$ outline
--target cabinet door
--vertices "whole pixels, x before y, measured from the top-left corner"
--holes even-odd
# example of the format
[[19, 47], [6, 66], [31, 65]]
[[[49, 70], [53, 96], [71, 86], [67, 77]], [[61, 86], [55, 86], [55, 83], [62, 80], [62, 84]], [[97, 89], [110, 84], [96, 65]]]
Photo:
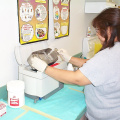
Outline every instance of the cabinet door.
[[107, 2], [102, 0], [98, 1], [94, 0], [88, 0], [86, 1], [85, 2], [85, 13], [99, 13], [103, 10], [110, 7], [114, 8], [115, 7], [119, 7], [114, 4], [116, 3], [111, 2]]

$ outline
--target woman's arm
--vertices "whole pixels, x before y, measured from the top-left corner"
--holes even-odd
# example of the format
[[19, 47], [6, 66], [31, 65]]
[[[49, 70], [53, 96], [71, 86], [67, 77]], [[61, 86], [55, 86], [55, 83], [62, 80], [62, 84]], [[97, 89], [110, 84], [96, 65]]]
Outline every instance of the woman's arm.
[[68, 62], [78, 67], [80, 67], [89, 59], [84, 59], [73, 57], [68, 54], [66, 50], [62, 49], [61, 48], [58, 52], [64, 61]]
[[55, 79], [58, 81], [68, 84], [74, 84], [82, 86], [87, 85], [92, 83], [79, 71], [81, 70], [74, 71], [76, 72], [71, 71], [63, 70], [55, 68], [48, 66], [45, 71], [46, 74]]
[[84, 66], [82, 65], [87, 62], [89, 59], [84, 59], [73, 57], [72, 56], [69, 62], [74, 65], [78, 67]]
[[80, 70], [78, 70], [74, 72], [75, 71], [70, 71], [58, 69], [47, 65], [47, 63], [40, 59], [36, 57], [32, 58], [31, 59], [32, 67], [36, 69], [41, 72], [44, 72], [51, 77], [57, 80], [58, 81], [69, 84], [74, 84], [82, 86], [86, 85], [91, 84], [91, 83], [88, 78], [85, 77]]

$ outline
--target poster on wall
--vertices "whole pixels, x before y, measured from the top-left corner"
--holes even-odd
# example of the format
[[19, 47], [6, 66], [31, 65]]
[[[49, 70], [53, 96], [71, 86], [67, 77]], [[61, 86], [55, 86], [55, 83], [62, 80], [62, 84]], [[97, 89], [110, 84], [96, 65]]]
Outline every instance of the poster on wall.
[[59, 38], [61, 37], [68, 36], [69, 34], [69, 26], [70, 12], [70, 1], [68, 0], [53, 0], [53, 13], [54, 17], [53, 15], [54, 19], [54, 32], [55, 38]]
[[19, 28], [19, 38], [20, 44], [24, 44], [36, 42], [46, 40], [48, 39], [48, 5], [49, 7], [48, 2], [50, 1], [46, 0], [18, 0], [18, 12]]

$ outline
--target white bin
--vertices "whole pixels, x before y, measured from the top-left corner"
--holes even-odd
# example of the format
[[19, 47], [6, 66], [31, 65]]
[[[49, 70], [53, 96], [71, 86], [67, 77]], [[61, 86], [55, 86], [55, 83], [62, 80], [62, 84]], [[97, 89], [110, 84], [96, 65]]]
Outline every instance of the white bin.
[[8, 97], [8, 105], [13, 108], [17, 108], [22, 107], [25, 103], [25, 97], [24, 92], [25, 86], [23, 81], [17, 80], [12, 80], [14, 81], [10, 81], [7, 83]]

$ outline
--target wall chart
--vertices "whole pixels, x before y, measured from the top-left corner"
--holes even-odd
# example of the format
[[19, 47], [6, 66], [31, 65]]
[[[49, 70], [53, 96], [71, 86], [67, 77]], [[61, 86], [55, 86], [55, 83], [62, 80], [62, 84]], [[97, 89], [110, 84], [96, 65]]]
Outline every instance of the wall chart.
[[62, 37], [70, 35], [69, 34], [69, 26], [70, 12], [70, 4], [69, 0], [53, 0], [53, 13], [54, 17], [53, 15], [54, 19], [54, 32], [55, 38], [59, 38]]
[[18, 0], [18, 12], [19, 28], [19, 38], [20, 44], [24, 44], [40, 41], [47, 40], [48, 38], [48, 11], [49, 7], [48, 9], [49, 4], [48, 2], [50, 1], [46, 0]]

